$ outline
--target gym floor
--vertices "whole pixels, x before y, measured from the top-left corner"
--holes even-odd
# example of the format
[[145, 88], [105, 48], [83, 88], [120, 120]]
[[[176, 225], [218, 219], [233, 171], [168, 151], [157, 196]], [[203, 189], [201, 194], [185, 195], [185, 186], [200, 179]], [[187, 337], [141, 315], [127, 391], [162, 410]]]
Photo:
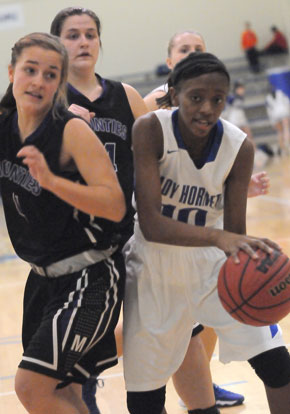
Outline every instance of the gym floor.
[[[23, 290], [29, 266], [16, 257], [8, 238], [2, 212], [0, 210], [0, 354], [0, 414], [22, 414], [26, 412], [16, 397], [14, 390], [14, 376], [21, 357], [21, 327]], [[250, 199], [248, 203], [248, 234], [268, 237], [278, 242], [286, 254], [290, 255], [290, 157], [285, 158], [272, 158], [264, 167], [270, 176], [271, 182], [270, 191], [268, 195]], [[217, 359], [218, 347], [211, 363], [211, 369], [214, 382], [232, 391], [244, 394], [245, 400], [243, 405], [235, 407], [222, 409], [222, 414], [269, 414], [264, 387], [247, 362], [231, 363], [223, 366]], [[98, 389], [97, 396], [98, 404], [102, 414], [127, 413], [122, 367], [122, 359], [119, 364], [103, 373], [104, 387]], [[166, 406], [168, 414], [181, 414], [187, 412], [178, 405], [178, 397], [170, 380], [168, 384]], [[290, 350], [290, 314], [281, 321], [286, 343]]]

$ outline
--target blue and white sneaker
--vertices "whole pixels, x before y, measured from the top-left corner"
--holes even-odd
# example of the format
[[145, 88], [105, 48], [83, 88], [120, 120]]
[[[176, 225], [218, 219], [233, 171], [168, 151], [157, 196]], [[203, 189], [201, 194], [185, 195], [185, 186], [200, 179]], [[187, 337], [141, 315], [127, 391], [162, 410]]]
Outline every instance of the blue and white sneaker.
[[225, 407], [237, 406], [242, 404], [244, 400], [244, 396], [240, 394], [232, 392], [218, 386], [219, 385], [213, 384], [215, 397], [216, 401], [216, 405], [220, 408]]
[[[240, 394], [232, 392], [218, 386], [219, 385], [213, 384], [215, 398], [216, 400], [216, 406], [219, 408], [223, 408], [228, 407], [237, 406], [242, 404], [244, 400], [244, 396]], [[186, 408], [186, 407], [184, 403], [180, 398], [179, 403], [179, 404], [182, 408]]]

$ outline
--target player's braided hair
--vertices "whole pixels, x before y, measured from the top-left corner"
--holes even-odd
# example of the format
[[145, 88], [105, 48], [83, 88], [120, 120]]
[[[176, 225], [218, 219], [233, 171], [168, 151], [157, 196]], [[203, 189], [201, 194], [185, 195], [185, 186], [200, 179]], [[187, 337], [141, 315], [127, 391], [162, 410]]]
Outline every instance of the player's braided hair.
[[179, 90], [181, 83], [186, 80], [200, 76], [206, 74], [217, 72], [223, 74], [227, 79], [230, 84], [230, 76], [223, 62], [218, 59], [217, 57], [212, 54], [203, 52], [193, 52], [176, 64], [173, 70], [170, 74], [168, 80], [168, 91], [166, 95], [160, 98], [156, 99], [158, 106], [162, 108], [171, 107], [172, 105], [170, 93], [169, 91], [170, 87], [174, 87], [177, 90]]

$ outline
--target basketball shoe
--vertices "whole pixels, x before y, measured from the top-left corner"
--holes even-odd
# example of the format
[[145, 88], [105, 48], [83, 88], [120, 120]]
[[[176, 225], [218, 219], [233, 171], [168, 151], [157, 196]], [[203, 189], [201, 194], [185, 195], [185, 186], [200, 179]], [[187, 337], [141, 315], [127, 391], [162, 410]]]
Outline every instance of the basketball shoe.
[[104, 380], [99, 378], [94, 377], [90, 377], [82, 387], [82, 398], [83, 400], [86, 404], [89, 410], [89, 414], [101, 414], [101, 413], [97, 405], [96, 398], [97, 387], [103, 388], [104, 384]]
[[[232, 392], [218, 386], [219, 385], [213, 384], [215, 398], [216, 400], [216, 404], [218, 408], [223, 408], [228, 407], [237, 406], [242, 404], [244, 400], [244, 396], [240, 394]], [[179, 403], [179, 405], [184, 408], [186, 408], [186, 407], [184, 403], [180, 398]]]

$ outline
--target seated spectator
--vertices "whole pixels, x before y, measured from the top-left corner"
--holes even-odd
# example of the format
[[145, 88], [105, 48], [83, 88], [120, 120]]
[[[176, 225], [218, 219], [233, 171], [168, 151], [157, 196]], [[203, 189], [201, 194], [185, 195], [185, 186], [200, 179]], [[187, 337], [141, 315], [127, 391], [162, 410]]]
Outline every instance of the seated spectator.
[[241, 35], [241, 47], [245, 53], [246, 58], [248, 62], [250, 70], [255, 73], [260, 72], [259, 53], [256, 47], [258, 40], [256, 33], [252, 30], [251, 26], [252, 25], [248, 22], [245, 23], [245, 28]]
[[261, 52], [261, 54], [265, 55], [270, 54], [268, 55], [275, 54], [279, 54], [288, 53], [288, 43], [286, 38], [284, 34], [280, 31], [278, 29], [275, 25], [270, 28], [273, 33], [273, 37], [271, 41], [267, 44]]
[[269, 91], [266, 97], [266, 108], [269, 119], [272, 125], [275, 129], [277, 133], [279, 147], [278, 150], [278, 155], [285, 155], [289, 154], [290, 146], [290, 102], [288, 96], [285, 95], [282, 90], [276, 89], [271, 85], [269, 85]]
[[244, 82], [241, 80], [235, 80], [233, 87], [233, 93], [228, 95], [226, 106], [224, 111], [222, 117], [235, 125], [245, 132], [254, 144], [253, 135], [248, 122], [244, 107], [244, 100], [246, 91]]

